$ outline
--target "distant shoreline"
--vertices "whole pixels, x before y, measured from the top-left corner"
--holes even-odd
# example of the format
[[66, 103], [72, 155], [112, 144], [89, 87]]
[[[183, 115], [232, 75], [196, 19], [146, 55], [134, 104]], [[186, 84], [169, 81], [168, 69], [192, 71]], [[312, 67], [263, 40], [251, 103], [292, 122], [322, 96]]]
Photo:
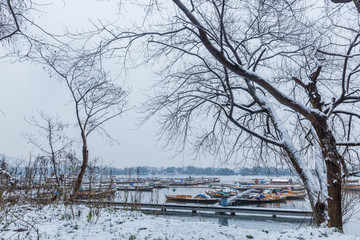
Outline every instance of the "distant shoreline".
[[228, 176], [232, 175], [251, 176], [287, 176], [291, 175], [291, 171], [288, 169], [278, 169], [274, 167], [269, 167], [267, 168], [263, 167], [241, 168], [236, 169], [224, 168], [212, 168], [208, 167], [204, 168], [191, 166], [183, 167], [144, 167], [140, 166], [138, 167], [134, 167], [118, 168], [108, 167], [101, 169], [97, 167], [103, 174], [112, 175], [126, 175], [133, 176], [140, 175], [144, 176], [159, 175], [170, 175], [168, 176], [177, 175], [193, 175], [200, 176], [204, 175], [209, 176]]

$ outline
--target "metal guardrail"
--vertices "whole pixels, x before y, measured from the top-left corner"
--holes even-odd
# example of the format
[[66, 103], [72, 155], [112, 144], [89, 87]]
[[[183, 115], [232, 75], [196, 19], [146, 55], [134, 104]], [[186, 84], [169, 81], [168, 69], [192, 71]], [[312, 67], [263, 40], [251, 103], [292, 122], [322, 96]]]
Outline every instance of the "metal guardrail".
[[157, 212], [155, 211], [166, 212], [182, 212], [203, 213], [226, 214], [232, 215], [241, 214], [261, 216], [268, 217], [270, 216], [274, 218], [278, 217], [297, 218], [312, 218], [312, 212], [299, 209], [284, 209], [272, 208], [250, 207], [216, 206], [189, 205], [171, 204], [136, 204], [132, 203], [110, 202], [108, 201], [104, 202], [88, 201], [84, 200], [80, 200], [76, 203], [85, 204], [100, 204], [106, 206], [120, 207], [125, 209]]

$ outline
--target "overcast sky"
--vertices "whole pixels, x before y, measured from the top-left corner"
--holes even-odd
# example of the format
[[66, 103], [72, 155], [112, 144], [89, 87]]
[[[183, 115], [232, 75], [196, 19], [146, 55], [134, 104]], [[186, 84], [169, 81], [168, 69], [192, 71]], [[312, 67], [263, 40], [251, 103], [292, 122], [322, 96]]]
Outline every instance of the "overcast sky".
[[[48, 73], [42, 70], [41, 66], [32, 65], [28, 63], [9, 63], [2, 60], [0, 67], [1, 84], [0, 93], [0, 109], [5, 114], [0, 113], [0, 153], [19, 158], [28, 158], [29, 154], [37, 154], [36, 149], [27, 143], [22, 135], [27, 132], [36, 133], [36, 129], [24, 120], [33, 116], [37, 116], [38, 112], [44, 112], [53, 116], [57, 115], [65, 122], [74, 123], [75, 118], [72, 102], [67, 88], [54, 78], [50, 78]], [[194, 165], [204, 167], [218, 165], [213, 159], [206, 159], [194, 161], [192, 156], [185, 153], [183, 155], [174, 157], [174, 151], [162, 151], [163, 143], [156, 143], [156, 124], [153, 120], [141, 127], [137, 126], [139, 116], [135, 108], [114, 120], [107, 127], [112, 136], [119, 141], [120, 145], [115, 144], [111, 145], [102, 137], [95, 134], [89, 137], [89, 147], [90, 157], [100, 156], [105, 163], [118, 167], [145, 165], [150, 166], [181, 166]], [[66, 26], [71, 31], [77, 29], [81, 30], [89, 28], [89, 20], [105, 19], [122, 22], [133, 21], [141, 17], [141, 13], [132, 8], [127, 8], [123, 15], [117, 14], [118, 8], [116, 1], [75, 0], [66, 2], [58, 1], [48, 6], [41, 7], [44, 13], [34, 20], [40, 23], [47, 31], [61, 33]], [[148, 89], [155, 80], [150, 71], [141, 68], [134, 71], [130, 71], [124, 84], [132, 89], [129, 99], [130, 105], [137, 106], [146, 99], [144, 90]], [[79, 131], [74, 127], [71, 136], [77, 136]]]

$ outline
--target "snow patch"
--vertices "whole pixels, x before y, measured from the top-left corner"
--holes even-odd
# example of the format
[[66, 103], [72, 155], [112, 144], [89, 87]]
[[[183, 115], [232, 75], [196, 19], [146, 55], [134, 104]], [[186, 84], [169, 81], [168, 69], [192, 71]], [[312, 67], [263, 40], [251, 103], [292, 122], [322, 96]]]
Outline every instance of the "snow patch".
[[[159, 240], [172, 239], [176, 240], [215, 239], [219, 240], [238, 239], [275, 240], [316, 239], [325, 238], [331, 240], [346, 240], [355, 239], [355, 236], [339, 233], [333, 229], [325, 228], [313, 228], [309, 227], [275, 231], [267, 229], [263, 229], [260, 221], [257, 229], [244, 229], [234, 226], [222, 226], [216, 223], [198, 221], [198, 222], [187, 221], [182, 219], [169, 219], [143, 214], [139, 212], [120, 210], [112, 208], [96, 209], [91, 209], [85, 206], [75, 206], [53, 205], [44, 207], [40, 209], [29, 207], [18, 208], [14, 211], [14, 215], [32, 224], [33, 228], [23, 221], [16, 220], [11, 214], [5, 215], [1, 211], [0, 234], [2, 238], [7, 239], [10, 237], [22, 239], [37, 239], [37, 231], [41, 239], [60, 239], [64, 240], [73, 239], [134, 239], [139, 240], [146, 239], [151, 240], [155, 239]], [[20, 229], [24, 232], [15, 232]]]

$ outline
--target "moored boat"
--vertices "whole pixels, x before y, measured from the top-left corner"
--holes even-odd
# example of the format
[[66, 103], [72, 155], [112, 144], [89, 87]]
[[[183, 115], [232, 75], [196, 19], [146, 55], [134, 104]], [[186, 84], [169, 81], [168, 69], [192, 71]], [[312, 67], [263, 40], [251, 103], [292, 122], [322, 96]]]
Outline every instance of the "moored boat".
[[216, 198], [210, 198], [204, 195], [200, 194], [194, 197], [191, 195], [166, 195], [167, 202], [177, 202], [194, 203], [213, 204], [217, 203], [220, 200]]
[[255, 187], [252, 185], [240, 185], [238, 186], [233, 186], [233, 189], [240, 191], [246, 191], [250, 189], [254, 189]]
[[236, 191], [231, 191], [215, 190], [206, 190], [208, 191], [204, 192], [212, 198], [225, 198], [223, 197], [227, 198], [233, 196], [237, 195], [236, 194]]
[[285, 202], [286, 200], [286, 196], [280, 195], [268, 197], [263, 197], [260, 195], [259, 197], [247, 198], [240, 198], [236, 199], [236, 203], [238, 203], [234, 205], [243, 204], [259, 204], [268, 203], [281, 202]]
[[149, 192], [153, 191], [154, 187], [152, 186], [118, 186], [116, 189], [119, 191], [144, 191]]
[[285, 196], [287, 200], [293, 200], [304, 199], [306, 195], [305, 191], [303, 190], [298, 191], [294, 191], [290, 189], [283, 189], [275, 188], [271, 188], [263, 191], [264, 194], [272, 194]]
[[229, 205], [243, 205], [258, 204], [271, 203], [284, 202], [286, 201], [286, 197], [287, 196], [278, 194], [272, 193], [268, 193], [260, 192], [259, 194], [258, 190], [254, 189], [250, 189], [250, 190], [244, 192], [229, 199]]
[[286, 196], [286, 199], [291, 200], [295, 200], [304, 199], [306, 195], [305, 191], [296, 191], [288, 190], [284, 190], [280, 192], [280, 195], [282, 195]]

